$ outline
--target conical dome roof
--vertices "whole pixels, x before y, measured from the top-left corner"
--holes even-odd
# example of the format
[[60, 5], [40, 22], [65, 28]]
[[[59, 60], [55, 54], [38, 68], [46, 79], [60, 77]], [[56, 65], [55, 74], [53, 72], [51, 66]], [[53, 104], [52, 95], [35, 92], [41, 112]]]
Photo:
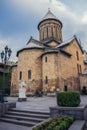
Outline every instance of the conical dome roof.
[[39, 29], [39, 25], [44, 21], [50, 19], [52, 19], [58, 21], [61, 25], [62, 27], [62, 24], [60, 20], [49, 10], [51, 9], [48, 9], [48, 11], [41, 21], [38, 25], [38, 29]]
[[42, 20], [51, 19], [56, 19], [57, 21], [57, 18], [50, 10], [49, 8], [48, 11]]

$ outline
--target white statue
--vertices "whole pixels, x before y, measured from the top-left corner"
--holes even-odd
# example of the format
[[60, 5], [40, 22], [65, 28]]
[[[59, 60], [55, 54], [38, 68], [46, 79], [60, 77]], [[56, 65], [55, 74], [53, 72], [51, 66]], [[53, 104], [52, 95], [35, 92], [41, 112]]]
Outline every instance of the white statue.
[[19, 91], [19, 96], [18, 101], [26, 101], [26, 90], [25, 86], [26, 86], [25, 82], [22, 82], [18, 85], [20, 86]]

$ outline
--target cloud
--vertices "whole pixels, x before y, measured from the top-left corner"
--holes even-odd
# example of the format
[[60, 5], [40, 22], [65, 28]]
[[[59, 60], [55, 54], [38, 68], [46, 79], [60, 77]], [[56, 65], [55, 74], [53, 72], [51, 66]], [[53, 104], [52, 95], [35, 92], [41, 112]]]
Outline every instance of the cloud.
[[83, 24], [86, 24], [87, 26], [87, 12], [86, 10], [83, 14], [82, 20]]
[[17, 59], [16, 55], [17, 51], [25, 45], [26, 45], [28, 38], [26, 38], [26, 40], [24, 35], [16, 35], [12, 37], [7, 37], [9, 38], [5, 37], [7, 38], [1, 36], [0, 34], [0, 53], [3, 51], [6, 45], [12, 50], [12, 54], [10, 58], [11, 61], [17, 61]]

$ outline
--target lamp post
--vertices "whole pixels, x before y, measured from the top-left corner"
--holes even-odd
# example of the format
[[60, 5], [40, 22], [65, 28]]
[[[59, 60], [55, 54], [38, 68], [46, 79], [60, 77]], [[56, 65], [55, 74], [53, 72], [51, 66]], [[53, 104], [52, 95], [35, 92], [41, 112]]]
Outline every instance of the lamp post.
[[1, 52], [1, 56], [2, 62], [4, 66], [3, 77], [2, 82], [1, 95], [1, 103], [5, 102], [4, 101], [5, 89], [5, 78], [6, 68], [6, 64], [10, 57], [12, 52], [11, 49], [7, 48], [9, 47], [7, 46], [3, 49], [5, 50]]

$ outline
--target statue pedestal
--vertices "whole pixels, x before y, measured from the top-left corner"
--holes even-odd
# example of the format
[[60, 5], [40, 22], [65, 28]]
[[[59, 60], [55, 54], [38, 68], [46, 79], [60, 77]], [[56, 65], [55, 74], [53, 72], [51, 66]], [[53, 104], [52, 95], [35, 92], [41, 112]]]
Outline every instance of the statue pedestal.
[[27, 98], [18, 98], [18, 101], [21, 102], [23, 101], [27, 101]]
[[21, 83], [21, 87], [19, 89], [19, 96], [18, 101], [22, 102], [23, 101], [27, 101], [26, 94], [26, 90], [23, 84], [23, 87]]

